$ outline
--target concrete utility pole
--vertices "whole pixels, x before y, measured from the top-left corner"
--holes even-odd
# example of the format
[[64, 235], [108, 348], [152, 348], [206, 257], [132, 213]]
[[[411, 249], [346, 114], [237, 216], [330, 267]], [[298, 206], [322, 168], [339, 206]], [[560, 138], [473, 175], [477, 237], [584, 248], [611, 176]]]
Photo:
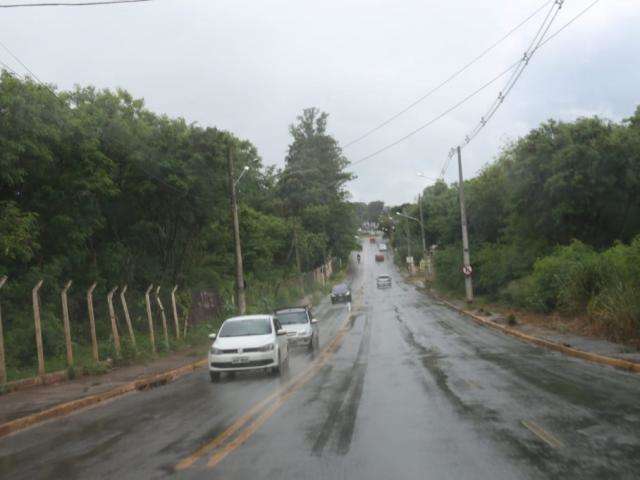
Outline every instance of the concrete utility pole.
[[[412, 258], [412, 251], [410, 237], [410, 233], [409, 224], [407, 220], [405, 220], [405, 228], [407, 243], [407, 256], [411, 258]], [[413, 272], [413, 260], [409, 265], [408, 263], [409, 272], [412, 276]]]
[[243, 315], [246, 310], [246, 304], [244, 286], [244, 280], [243, 265], [240, 238], [238, 213], [236, 195], [234, 176], [234, 168], [233, 147], [229, 145], [228, 152], [228, 181], [230, 193], [230, 199], [231, 217], [233, 226], [234, 234], [236, 269], [236, 303], [238, 314]]
[[468, 238], [467, 223], [464, 195], [462, 163], [461, 158], [461, 150], [458, 145], [457, 150], [459, 172], [459, 196], [461, 216], [462, 241], [463, 245], [463, 272], [465, 276], [465, 283], [466, 299], [468, 303], [473, 302], [473, 298], [472, 271], [470, 261], [469, 242]]
[[419, 214], [421, 234], [422, 243], [423, 251], [423, 257], [425, 268], [425, 281], [428, 280], [427, 255], [427, 250], [425, 234], [424, 223], [423, 211], [422, 206], [422, 198], [420, 193], [418, 196]]

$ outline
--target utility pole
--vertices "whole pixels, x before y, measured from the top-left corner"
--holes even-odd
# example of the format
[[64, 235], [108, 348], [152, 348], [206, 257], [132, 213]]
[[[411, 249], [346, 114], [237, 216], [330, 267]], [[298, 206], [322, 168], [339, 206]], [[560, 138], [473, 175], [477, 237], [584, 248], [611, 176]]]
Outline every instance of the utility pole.
[[470, 262], [469, 242], [468, 238], [467, 221], [464, 196], [463, 177], [461, 154], [461, 150], [458, 145], [457, 150], [459, 172], [459, 196], [461, 216], [462, 241], [463, 245], [463, 272], [465, 276], [465, 281], [466, 301], [469, 303], [473, 302], [472, 269]]
[[427, 250], [425, 234], [423, 213], [422, 204], [422, 198], [420, 193], [418, 196], [419, 214], [421, 234], [423, 250], [423, 258], [425, 266], [425, 280], [428, 280], [427, 254]]
[[230, 193], [230, 200], [231, 216], [234, 232], [236, 275], [235, 287], [236, 293], [236, 303], [238, 314], [242, 315], [245, 314], [246, 308], [244, 285], [243, 265], [240, 238], [238, 213], [236, 195], [234, 176], [234, 168], [233, 147], [229, 144], [228, 151], [228, 181]]
[[[407, 243], [407, 256], [412, 259], [412, 251], [411, 246], [410, 235], [409, 224], [408, 219], [405, 219], [405, 228]], [[408, 266], [410, 275], [411, 274], [413, 274], [413, 260]]]

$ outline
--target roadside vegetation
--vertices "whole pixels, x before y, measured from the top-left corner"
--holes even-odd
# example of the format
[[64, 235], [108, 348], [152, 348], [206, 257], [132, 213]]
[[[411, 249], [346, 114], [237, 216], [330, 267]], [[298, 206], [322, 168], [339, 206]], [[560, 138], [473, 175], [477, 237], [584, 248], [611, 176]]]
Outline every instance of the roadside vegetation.
[[[60, 290], [69, 279], [74, 281], [68, 297], [76, 360], [90, 368], [89, 331], [85, 295], [90, 284], [97, 282], [94, 298], [101, 359], [114, 357], [105, 296], [112, 287], [127, 285], [132, 320], [140, 342], [136, 353], [128, 343], [120, 315], [124, 358], [144, 357], [147, 327], [143, 294], [149, 284], [160, 285], [166, 309], [168, 292], [176, 284], [181, 321], [190, 314], [202, 291], [208, 293], [219, 317], [233, 312], [234, 253], [229, 208], [227, 157], [230, 148], [235, 153], [236, 177], [248, 166], [238, 186], [241, 234], [249, 311], [267, 311], [283, 303], [292, 303], [317, 287], [302, 275], [334, 258], [343, 264], [355, 246], [356, 216], [344, 186], [351, 177], [345, 170], [348, 164], [336, 141], [326, 132], [328, 115], [313, 108], [304, 110], [290, 127], [291, 141], [282, 170], [264, 166], [255, 146], [232, 133], [153, 113], [128, 92], [79, 87], [71, 91], [56, 91], [31, 81], [23, 81], [5, 72], [0, 76], [0, 275], [9, 279], [0, 294], [9, 379], [33, 373], [36, 356], [31, 290], [38, 280], [44, 280], [41, 292], [43, 336], [48, 371], [64, 365], [65, 345], [61, 319]], [[189, 324], [190, 338], [170, 344], [172, 349], [206, 338], [197, 324]], [[161, 329], [156, 325], [157, 344], [162, 353]], [[211, 317], [194, 319], [206, 324], [217, 320]]]
[[[564, 315], [583, 316], [600, 332], [618, 341], [632, 342], [640, 337], [640, 106], [631, 118], [616, 123], [597, 118], [583, 118], [571, 123], [549, 121], [507, 146], [495, 161], [487, 165], [475, 178], [465, 181], [465, 185], [475, 292], [491, 301], [540, 313], [558, 312]], [[436, 275], [435, 286], [444, 291], [459, 293], [464, 291], [461, 269], [460, 222], [457, 185], [439, 181], [422, 192], [427, 244], [437, 244], [434, 259]], [[406, 254], [405, 223], [402, 219], [395, 227], [394, 242], [402, 259]], [[414, 222], [408, 222], [415, 253], [419, 250], [419, 226]], [[402, 205], [406, 213], [418, 217], [417, 205]]]

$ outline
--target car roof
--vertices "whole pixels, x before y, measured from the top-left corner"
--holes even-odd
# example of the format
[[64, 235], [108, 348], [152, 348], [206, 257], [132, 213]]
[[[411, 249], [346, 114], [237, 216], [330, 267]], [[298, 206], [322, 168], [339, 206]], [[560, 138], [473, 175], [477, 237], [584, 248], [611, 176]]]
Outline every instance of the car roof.
[[391, 276], [387, 274], [381, 274], [380, 276], [379, 274], [377, 278], [390, 278]]
[[347, 291], [348, 289], [348, 285], [345, 283], [341, 283], [334, 286], [333, 286], [332, 290], [335, 291], [343, 291], [341, 290]]
[[275, 313], [282, 313], [291, 312], [302, 311], [306, 311], [310, 308], [307, 306], [301, 306], [297, 307], [286, 307], [275, 310]]
[[268, 314], [255, 314], [253, 315], [247, 315], [232, 317], [225, 320], [225, 322], [230, 322], [246, 320], [268, 320], [272, 319], [272, 315]]

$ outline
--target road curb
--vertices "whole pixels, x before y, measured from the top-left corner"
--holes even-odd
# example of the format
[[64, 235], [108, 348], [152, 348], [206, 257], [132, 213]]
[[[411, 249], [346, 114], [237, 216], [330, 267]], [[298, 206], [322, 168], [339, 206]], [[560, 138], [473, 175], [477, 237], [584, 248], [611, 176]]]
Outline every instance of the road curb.
[[610, 357], [569, 347], [562, 344], [530, 335], [481, 317], [469, 311], [459, 307], [445, 300], [434, 294], [429, 292], [429, 294], [450, 308], [471, 318], [477, 323], [484, 326], [498, 330], [507, 335], [515, 337], [521, 340], [550, 350], [557, 351], [566, 355], [592, 362], [617, 368], [636, 373], [640, 373], [640, 363], [633, 362], [626, 360]]
[[60, 404], [42, 411], [25, 416], [5, 423], [0, 426], [0, 438], [50, 419], [61, 417], [71, 413], [123, 395], [138, 390], [144, 390], [168, 383], [201, 367], [207, 365], [207, 359], [205, 358], [178, 368], [144, 377], [99, 394], [92, 395]]

